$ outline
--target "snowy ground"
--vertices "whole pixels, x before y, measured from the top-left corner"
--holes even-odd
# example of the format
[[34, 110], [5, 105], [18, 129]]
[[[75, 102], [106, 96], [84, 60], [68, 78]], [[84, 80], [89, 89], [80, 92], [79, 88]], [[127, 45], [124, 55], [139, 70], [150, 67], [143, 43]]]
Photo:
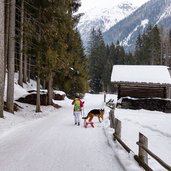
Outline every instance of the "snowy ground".
[[[143, 110], [130, 110], [116, 109], [115, 112], [116, 117], [122, 121], [122, 138], [127, 145], [134, 151], [129, 155], [118, 143], [114, 143], [112, 139], [112, 134], [114, 130], [109, 127], [108, 113], [110, 109], [103, 104], [103, 95], [87, 94], [84, 99], [85, 103], [84, 112], [86, 115], [90, 109], [97, 108], [105, 108], [105, 118], [103, 122], [99, 123], [97, 118], [94, 119], [95, 124], [95, 128], [84, 128], [83, 123], [79, 126], [74, 125], [72, 110], [71, 100], [67, 98], [63, 101], [56, 101], [54, 102], [62, 106], [59, 110], [52, 107], [41, 107], [42, 113], [35, 113], [35, 106], [18, 103], [20, 105], [24, 108], [14, 114], [16, 115], [5, 112], [5, 119], [0, 119], [0, 170], [5, 171], [81, 171], [79, 170], [88, 171], [142, 171], [134, 160], [132, 155], [138, 153], [138, 148], [136, 144], [138, 140], [138, 133], [141, 132], [148, 137], [149, 145], [149, 149], [164, 160], [167, 164], [171, 165], [171, 114], [167, 114], [160, 112], [154, 112]], [[156, 171], [165, 171], [162, 167], [149, 156], [149, 165]], [[111, 98], [116, 99], [116, 95], [107, 95], [107, 100]], [[19, 92], [20, 87], [17, 87], [15, 93]]]

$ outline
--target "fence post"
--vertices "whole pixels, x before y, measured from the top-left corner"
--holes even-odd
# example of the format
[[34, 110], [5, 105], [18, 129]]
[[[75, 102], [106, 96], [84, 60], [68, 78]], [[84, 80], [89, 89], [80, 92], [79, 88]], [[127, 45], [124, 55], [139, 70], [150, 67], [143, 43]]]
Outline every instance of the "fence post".
[[[145, 163], [148, 165], [148, 155], [146, 151], [141, 147], [139, 145], [139, 154], [138, 154], [140, 159]], [[139, 133], [139, 143], [143, 145], [147, 148], [148, 148], [148, 138], [146, 137], [141, 133]]]
[[115, 119], [114, 110], [112, 110], [114, 109], [110, 110], [109, 114], [110, 126], [110, 127], [114, 129], [115, 127]]
[[104, 102], [106, 102], [106, 92], [104, 90]]
[[[116, 118], [115, 121], [115, 133], [117, 136], [117, 137], [121, 138], [121, 121]], [[116, 139], [117, 138], [114, 138], [114, 142]]]

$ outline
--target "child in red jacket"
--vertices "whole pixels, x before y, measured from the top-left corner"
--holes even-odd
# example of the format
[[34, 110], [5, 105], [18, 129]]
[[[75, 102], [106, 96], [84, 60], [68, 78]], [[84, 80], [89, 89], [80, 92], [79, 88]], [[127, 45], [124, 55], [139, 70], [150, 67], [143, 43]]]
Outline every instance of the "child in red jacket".
[[78, 96], [76, 96], [72, 103], [73, 106], [74, 104], [74, 117], [75, 125], [78, 125], [79, 127], [80, 123], [81, 115], [83, 104], [84, 104]]

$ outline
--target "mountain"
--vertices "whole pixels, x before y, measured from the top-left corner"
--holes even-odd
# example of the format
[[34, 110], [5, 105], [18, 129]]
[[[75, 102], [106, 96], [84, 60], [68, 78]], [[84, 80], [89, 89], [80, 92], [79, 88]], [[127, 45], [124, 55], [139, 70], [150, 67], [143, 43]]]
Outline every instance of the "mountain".
[[102, 32], [102, 33], [108, 30], [114, 25], [124, 18], [129, 15], [138, 8], [138, 7], [127, 1], [122, 1], [121, 3], [115, 2], [116, 3], [110, 6], [112, 7], [108, 8], [95, 8], [97, 7], [92, 8], [85, 12], [84, 13], [79, 22], [77, 27], [81, 35], [82, 40], [85, 47], [87, 46], [87, 44], [91, 31], [93, 28], [97, 30], [98, 29], [100, 28]]
[[138, 35], [143, 33], [149, 24], [153, 25], [152, 26], [156, 25], [161, 26], [166, 29], [171, 29], [171, 24], [170, 26], [171, 20], [171, 0], [151, 0], [143, 5], [135, 11], [130, 15], [122, 20], [116, 24], [103, 34], [104, 38], [106, 44], [117, 43], [115, 42], [120, 41], [120, 44], [124, 46], [126, 51], [133, 51], [135, 47], [135, 43]]

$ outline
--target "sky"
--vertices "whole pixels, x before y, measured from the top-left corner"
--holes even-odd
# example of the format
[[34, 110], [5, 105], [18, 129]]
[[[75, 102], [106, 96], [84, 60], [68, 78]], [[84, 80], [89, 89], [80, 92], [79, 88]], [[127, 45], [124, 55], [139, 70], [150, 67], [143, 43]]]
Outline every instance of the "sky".
[[[41, 106], [42, 113], [35, 113], [35, 106], [27, 104], [17, 103], [19, 105], [24, 108], [13, 114], [5, 112], [5, 119], [0, 118], [0, 170], [7, 171], [81, 171], [114, 171], [144, 171], [138, 165], [133, 158], [133, 154], [138, 154], [138, 149], [137, 144], [139, 131], [148, 137], [149, 149], [167, 163], [171, 165], [171, 114], [154, 111], [141, 110], [115, 109], [115, 117], [121, 120], [122, 124], [122, 128], [121, 139], [133, 150], [129, 155], [119, 144], [114, 142], [112, 135], [114, 133], [114, 129], [110, 128], [108, 118], [110, 110], [103, 101], [104, 94], [86, 94], [83, 100], [85, 103], [83, 110], [83, 115], [86, 115], [91, 109], [98, 108], [105, 108], [105, 113], [103, 122], [99, 123], [98, 119], [94, 118], [93, 120], [95, 127], [91, 127], [85, 128], [82, 121], [80, 126], [74, 125], [72, 100], [66, 97], [63, 101], [53, 101], [63, 107], [59, 109], [49, 106]], [[15, 98], [25, 95], [26, 90], [35, 89], [35, 82], [25, 85], [24, 83], [24, 88], [17, 85], [17, 80], [16, 78], [15, 89]], [[163, 168], [149, 156], [149, 165], [156, 171], [163, 171]], [[107, 101], [112, 98], [116, 103], [117, 96], [113, 94], [107, 94]], [[60, 91], [59, 93], [65, 93]]]
[[[81, 0], [81, 4], [82, 4], [79, 10], [80, 12], [84, 12], [94, 7], [101, 8], [108, 8], [112, 6], [112, 4], [117, 4], [123, 2], [125, 2], [125, 0], [118, 0], [120, 1], [116, 0]], [[144, 3], [150, 0], [127, 0], [128, 2], [132, 2], [130, 3], [137, 5], [135, 6], [140, 6]]]

